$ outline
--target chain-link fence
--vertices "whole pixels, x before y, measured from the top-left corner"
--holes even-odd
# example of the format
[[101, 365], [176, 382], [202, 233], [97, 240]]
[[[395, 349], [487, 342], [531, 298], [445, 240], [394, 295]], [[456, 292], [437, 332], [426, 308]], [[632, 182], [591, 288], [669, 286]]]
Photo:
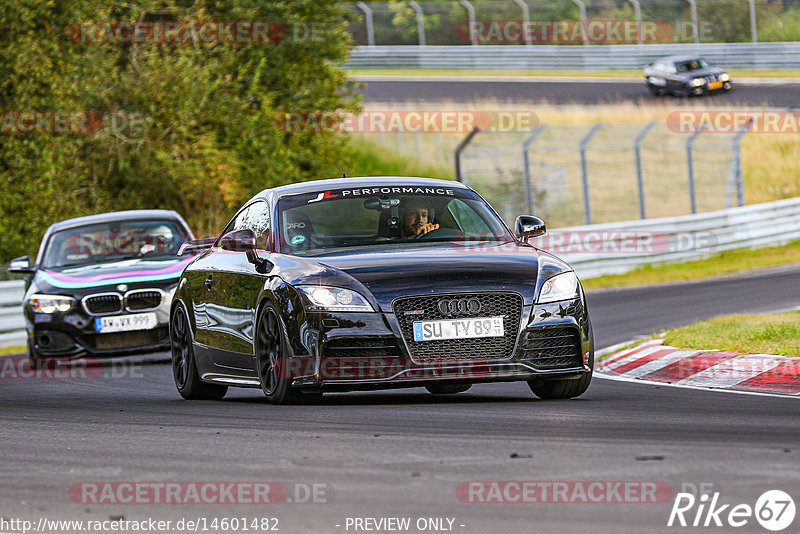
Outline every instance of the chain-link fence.
[[739, 142], [745, 130], [732, 133], [676, 133], [665, 121], [643, 124], [541, 125], [527, 133], [478, 133], [459, 155], [461, 179], [479, 192], [511, 223], [519, 214], [532, 213], [545, 219], [549, 226], [557, 227], [680, 215], [712, 211], [745, 204]]
[[[343, 3], [352, 14], [349, 29], [357, 45], [456, 45], [505, 44], [512, 45], [561, 44], [626, 44], [800, 41], [800, 4], [795, 0], [622, 0], [612, 2], [597, 0], [472, 0], [426, 1], [392, 0], [387, 2], [351, 2]], [[615, 24], [627, 21], [633, 24]]]

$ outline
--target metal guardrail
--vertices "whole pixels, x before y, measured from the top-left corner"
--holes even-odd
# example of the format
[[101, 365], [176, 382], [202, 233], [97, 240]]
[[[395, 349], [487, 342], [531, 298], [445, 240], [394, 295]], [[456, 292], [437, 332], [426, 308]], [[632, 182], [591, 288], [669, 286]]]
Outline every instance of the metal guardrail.
[[[539, 247], [552, 252], [570, 263], [580, 277], [585, 279], [603, 275], [625, 273], [641, 265], [696, 259], [721, 251], [781, 244], [800, 238], [800, 197], [767, 203], [733, 208], [712, 212], [685, 216], [570, 227], [551, 230], [546, 237], [538, 240]], [[24, 291], [24, 282], [20, 281], [0, 282], [0, 347], [25, 345], [24, 320], [20, 309]]]
[[0, 348], [11, 346], [21, 346], [25, 344], [26, 340], [26, 336], [24, 330], [25, 324], [22, 312], [21, 304], [24, 293], [24, 281], [0, 281]]
[[[758, 204], [694, 215], [560, 228], [539, 241], [541, 247], [554, 253], [570, 263], [581, 278], [589, 278], [610, 274], [623, 274], [643, 265], [699, 259], [714, 253], [735, 249], [784, 244], [792, 240], [800, 239], [800, 197]], [[561, 244], [552, 246], [555, 240]]]
[[491, 45], [469, 46], [426, 46], [404, 45], [366, 46], [355, 47], [345, 66], [350, 68], [429, 68], [507, 70], [635, 70], [661, 56], [685, 54], [701, 54], [713, 63], [729, 68], [760, 69], [800, 69], [800, 42], [766, 42], [757, 43], [664, 44], [583, 46], [555, 45], [517, 46]]

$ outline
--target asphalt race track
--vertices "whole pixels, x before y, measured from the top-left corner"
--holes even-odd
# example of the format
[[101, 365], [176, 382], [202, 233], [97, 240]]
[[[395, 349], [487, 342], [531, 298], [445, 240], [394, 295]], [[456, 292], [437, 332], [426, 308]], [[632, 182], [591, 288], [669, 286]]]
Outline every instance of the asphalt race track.
[[764, 106], [782, 108], [794, 108], [799, 105], [800, 83], [760, 84], [737, 83], [729, 93], [715, 94], [700, 98], [654, 97], [644, 85], [643, 80], [612, 82], [591, 82], [586, 80], [521, 82], [499, 77], [492, 80], [480, 81], [432, 81], [414, 80], [368, 81], [361, 92], [367, 102], [391, 102], [446, 101], [465, 102], [485, 100], [496, 100], [502, 102], [527, 102], [559, 104], [604, 104], [620, 102], [659, 103], [674, 104], [684, 102], [714, 106]]
[[[120, 377], [66, 380], [0, 380], [0, 436], [3, 518], [101, 520], [114, 519], [278, 518], [280, 532], [346, 532], [347, 517], [454, 518], [453, 531], [466, 533], [555, 532], [681, 532], [698, 528], [667, 528], [673, 497], [657, 503], [537, 503], [491, 504], [460, 502], [455, 491], [460, 483], [470, 481], [666, 481], [676, 490], [711, 484], [721, 503], [753, 505], [766, 490], [781, 489], [800, 498], [800, 426], [796, 423], [800, 399], [724, 393], [596, 379], [585, 396], [571, 401], [538, 402], [524, 384], [483, 385], [451, 398], [434, 397], [421, 389], [394, 392], [331, 394], [316, 406], [270, 407], [258, 390], [232, 390], [224, 401], [182, 401], [176, 393], [168, 365], [134, 365]], [[714, 314], [773, 310], [800, 306], [800, 265], [760, 273], [699, 283], [590, 293], [589, 302], [599, 347]], [[292, 499], [297, 485], [325, 484], [324, 495], [315, 502], [262, 505], [89, 504], [69, 498], [69, 487], [86, 481], [271, 481], [285, 484]], [[739, 532], [765, 532], [753, 518]]]

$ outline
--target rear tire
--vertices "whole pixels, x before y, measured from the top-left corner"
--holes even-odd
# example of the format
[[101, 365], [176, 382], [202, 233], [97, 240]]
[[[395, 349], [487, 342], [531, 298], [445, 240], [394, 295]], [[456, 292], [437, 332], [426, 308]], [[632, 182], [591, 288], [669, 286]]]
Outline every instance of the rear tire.
[[271, 404], [307, 404], [319, 401], [322, 396], [322, 392], [306, 393], [291, 387], [292, 378], [288, 358], [289, 352], [282, 323], [275, 307], [271, 302], [266, 302], [261, 310], [256, 325], [255, 354], [255, 361], [259, 379], [263, 392]]
[[532, 380], [527, 382], [532, 392], [538, 397], [543, 400], [575, 398], [583, 394], [588, 388], [591, 382], [594, 368], [594, 337], [590, 320], [588, 323], [589, 333], [589, 365], [590, 371], [582, 373], [580, 377], [572, 379], [541, 381]]
[[172, 358], [173, 377], [179, 393], [186, 400], [221, 400], [227, 392], [227, 386], [206, 383], [201, 380], [198, 374], [192, 342], [192, 335], [187, 313], [183, 304], [179, 302], [174, 311], [170, 323], [170, 339]]
[[438, 395], [444, 395], [461, 393], [469, 390], [472, 386], [472, 384], [453, 383], [438, 383], [425, 386], [425, 387], [431, 394]]

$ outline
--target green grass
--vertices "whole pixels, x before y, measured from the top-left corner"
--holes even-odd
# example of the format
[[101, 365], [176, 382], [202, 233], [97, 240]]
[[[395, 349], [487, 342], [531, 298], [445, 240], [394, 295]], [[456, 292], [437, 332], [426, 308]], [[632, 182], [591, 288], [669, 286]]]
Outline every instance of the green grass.
[[652, 284], [700, 279], [719, 275], [796, 262], [800, 262], [800, 239], [785, 245], [755, 249], [741, 249], [723, 252], [704, 259], [689, 262], [647, 265], [625, 274], [617, 275], [610, 275], [582, 280], [583, 286], [587, 289], [595, 289], [611, 287]]
[[666, 332], [665, 345], [694, 349], [712, 349], [748, 353], [759, 353], [800, 357], [800, 311], [780, 314], [768, 315], [751, 314], [723, 316]]
[[361, 138], [353, 137], [351, 143], [352, 154], [351, 161], [353, 168], [347, 170], [348, 176], [415, 176], [454, 180], [454, 171], [450, 168], [445, 168], [420, 161], [413, 157], [401, 155], [390, 149]]
[[23, 354], [27, 352], [27, 348], [24, 346], [14, 346], [10, 347], [6, 347], [4, 348], [0, 347], [0, 355], [12, 355]]
[[[495, 70], [445, 69], [382, 68], [362, 68], [360, 69], [347, 69], [347, 73], [352, 76], [369, 75], [424, 76], [554, 76], [642, 78], [642, 70], [615, 70], [611, 69], [591, 71], [563, 70]], [[800, 70], [796, 69], [776, 70], [758, 70], [730, 69], [730, 73], [733, 78], [739, 77], [754, 78], [793, 78], [800, 77]]]

